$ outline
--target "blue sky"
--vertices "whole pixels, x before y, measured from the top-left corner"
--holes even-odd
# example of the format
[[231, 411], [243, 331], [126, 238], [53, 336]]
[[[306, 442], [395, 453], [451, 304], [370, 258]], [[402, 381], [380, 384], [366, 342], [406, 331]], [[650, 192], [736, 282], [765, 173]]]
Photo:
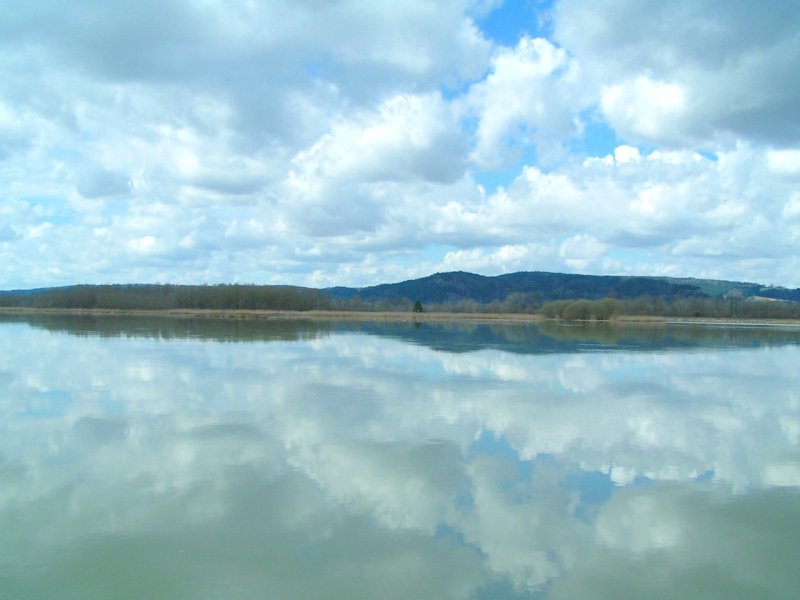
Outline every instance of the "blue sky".
[[210, 283], [223, 282], [366, 285], [458, 269], [492, 275], [521, 270], [712, 277], [800, 287], [800, 69], [800, 5], [796, 2], [604, 0], [462, 0], [387, 2], [333, 1], [318, 5], [297, 2], [77, 1], [68, 5], [35, 0], [0, 12], [0, 289], [81, 283], [142, 282]]

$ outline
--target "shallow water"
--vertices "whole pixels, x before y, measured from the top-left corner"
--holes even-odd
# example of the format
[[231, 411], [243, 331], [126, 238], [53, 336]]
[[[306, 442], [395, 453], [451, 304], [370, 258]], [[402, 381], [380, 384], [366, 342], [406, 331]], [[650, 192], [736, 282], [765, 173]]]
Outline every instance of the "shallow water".
[[800, 583], [800, 330], [674, 326], [660, 327], [366, 323], [4, 317], [0, 325], [0, 599], [168, 598], [172, 599], [409, 598], [797, 598]]

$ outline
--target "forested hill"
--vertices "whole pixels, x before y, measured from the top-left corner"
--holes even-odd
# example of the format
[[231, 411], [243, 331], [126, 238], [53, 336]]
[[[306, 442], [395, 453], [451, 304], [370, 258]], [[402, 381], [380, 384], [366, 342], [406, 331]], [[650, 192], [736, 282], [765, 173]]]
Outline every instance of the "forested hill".
[[409, 310], [418, 301], [430, 310], [472, 312], [532, 312], [559, 301], [594, 301], [613, 297], [621, 302], [635, 300], [643, 306], [625, 309], [663, 314], [667, 310], [697, 314], [718, 314], [723, 307], [732, 314], [738, 310], [739, 300], [777, 300], [793, 302], [757, 302], [766, 309], [766, 304], [772, 305], [768, 312], [797, 312], [800, 305], [800, 290], [731, 281], [620, 276], [600, 276], [539, 272], [520, 272], [490, 277], [466, 272], [447, 272], [407, 281], [361, 288], [338, 287], [319, 289], [274, 285], [137, 285], [85, 285], [0, 292], [0, 307], [59, 308], [275, 310]]
[[324, 291], [339, 299], [358, 298], [366, 302], [391, 301], [403, 298], [429, 303], [456, 303], [466, 301], [474, 301], [481, 304], [505, 300], [510, 295], [516, 293], [528, 296], [536, 303], [570, 299], [598, 299], [611, 296], [623, 299], [629, 299], [647, 296], [668, 300], [707, 296], [698, 285], [684, 282], [651, 277], [599, 276], [541, 272], [520, 272], [496, 276], [485, 276], [464, 272], [447, 272], [398, 283], [377, 285], [358, 289], [342, 287], [329, 288]]

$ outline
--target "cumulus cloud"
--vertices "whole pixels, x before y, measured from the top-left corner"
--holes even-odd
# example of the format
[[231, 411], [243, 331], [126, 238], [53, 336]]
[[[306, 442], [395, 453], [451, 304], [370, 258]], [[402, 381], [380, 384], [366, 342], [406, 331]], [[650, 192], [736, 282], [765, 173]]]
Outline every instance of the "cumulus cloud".
[[788, 150], [770, 150], [767, 155], [768, 166], [773, 172], [793, 177], [800, 177], [800, 150], [794, 149]]
[[410, 82], [434, 90], [442, 78], [472, 77], [480, 73], [489, 46], [464, 13], [465, 3], [456, 0], [440, 4], [436, 12], [425, 10], [422, 3], [364, 5], [358, 2], [337, 2], [315, 7], [286, 2], [256, 3], [235, 7], [219, 2], [158, 4], [153, 2], [105, 4], [87, 0], [64, 12], [46, 2], [32, 2], [4, 20], [4, 45], [8, 54], [11, 48], [30, 47], [31, 53], [17, 53], [18, 60], [39, 61], [40, 69], [60, 69], [92, 82], [130, 87], [147, 86], [170, 94], [173, 100], [187, 102], [180, 89], [216, 97], [232, 106], [238, 125], [294, 140], [302, 139], [298, 134], [314, 131], [336, 106], [337, 96], [364, 102], [399, 84]]
[[797, 87], [800, 76], [794, 66], [800, 56], [800, 38], [797, 26], [800, 21], [800, 7], [790, 0], [776, 2], [765, 8], [743, 0], [726, 3], [724, 7], [712, 1], [684, 1], [661, 3], [655, 1], [609, 0], [594, 2], [583, 0], [563, 0], [555, 6], [555, 38], [572, 52], [586, 70], [606, 84], [603, 90], [601, 109], [614, 127], [629, 139], [679, 145], [723, 143], [740, 137], [778, 145], [796, 145], [800, 140], [800, 130], [794, 117]]
[[379, 107], [375, 114], [366, 115], [362, 118], [338, 123], [309, 149], [298, 154], [292, 161], [297, 170], [335, 181], [353, 179], [363, 182], [398, 181], [421, 179], [435, 183], [448, 183], [463, 176], [466, 143], [456, 126], [451, 111], [439, 95], [413, 95], [404, 94], [390, 98]]
[[578, 131], [577, 116], [586, 101], [581, 85], [579, 65], [565, 51], [545, 39], [522, 37], [514, 49], [500, 48], [492, 59], [491, 70], [485, 80], [471, 87], [466, 102], [476, 114], [477, 123], [476, 142], [473, 159], [481, 168], [495, 168], [507, 161], [509, 151], [517, 151], [526, 144], [536, 144], [538, 151], [545, 155], [556, 150], [559, 144]]
[[292, 159], [289, 173], [280, 191], [290, 220], [300, 230], [316, 235], [338, 235], [361, 231], [373, 231], [384, 222], [386, 214], [398, 199], [396, 195], [387, 192], [386, 184], [421, 181], [436, 184], [450, 183], [463, 177], [466, 145], [448, 108], [438, 95], [416, 96], [402, 95], [391, 98], [381, 105], [376, 113], [337, 124], [309, 149], [299, 153]]
[[602, 90], [600, 108], [612, 127], [624, 137], [630, 139], [655, 139], [668, 142], [681, 142], [680, 138], [671, 138], [670, 135], [680, 135], [687, 109], [686, 92], [681, 85], [654, 81], [646, 77], [641, 77], [632, 82], [619, 83], [608, 86]]
[[[497, 246], [493, 251], [470, 250], [448, 255], [447, 263], [457, 256], [467, 264], [483, 264], [489, 271], [502, 272], [504, 266], [479, 258], [520, 245], [537, 250], [528, 256], [527, 264], [550, 264], [569, 271], [589, 271], [601, 273], [626, 267], [614, 261], [614, 251], [652, 252], [662, 267], [677, 272], [705, 272], [710, 276], [731, 277], [723, 271], [728, 260], [765, 259], [773, 264], [777, 274], [793, 282], [791, 249], [796, 236], [791, 224], [781, 222], [780, 214], [793, 214], [794, 188], [790, 179], [772, 173], [767, 154], [745, 146], [711, 159], [688, 151], [653, 151], [644, 155], [634, 147], [622, 146], [606, 157], [591, 157], [581, 164], [547, 172], [528, 166], [509, 187], [489, 196], [484, 202], [454, 202], [438, 209], [442, 219], [461, 232], [480, 230], [485, 244]], [[526, 264], [524, 260], [517, 263], [509, 262], [507, 268]], [[749, 268], [739, 263], [737, 267], [747, 273]], [[749, 275], [757, 278], [757, 267]]]
[[547, 243], [533, 244], [520, 244], [503, 245], [494, 249], [486, 249], [482, 248], [466, 250], [455, 250], [447, 252], [443, 258], [441, 271], [456, 271], [460, 270], [484, 273], [499, 273], [525, 270], [528, 265], [544, 262], [554, 253], [553, 247]]

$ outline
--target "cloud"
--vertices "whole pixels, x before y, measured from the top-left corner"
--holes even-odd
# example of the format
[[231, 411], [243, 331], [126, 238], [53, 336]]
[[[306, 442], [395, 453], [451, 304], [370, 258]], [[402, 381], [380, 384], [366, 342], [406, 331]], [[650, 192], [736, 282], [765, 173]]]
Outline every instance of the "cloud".
[[392, 205], [399, 200], [386, 184], [422, 181], [438, 185], [451, 183], [461, 178], [464, 174], [466, 145], [447, 106], [438, 95], [411, 96], [400, 95], [387, 99], [376, 112], [358, 119], [337, 123], [309, 149], [299, 153], [292, 159], [289, 173], [280, 191], [289, 221], [294, 227], [312, 235], [328, 236], [374, 231], [385, 221]]
[[686, 117], [687, 103], [685, 91], [681, 85], [654, 81], [646, 77], [640, 77], [634, 81], [611, 85], [601, 91], [601, 109], [611, 126], [626, 139], [659, 139], [668, 142], [681, 142], [680, 138], [670, 139], [671, 132], [680, 132], [684, 125], [681, 121]]
[[570, 268], [577, 271], [585, 270], [593, 261], [602, 256], [608, 251], [609, 245], [602, 243], [592, 236], [578, 234], [567, 239], [562, 243], [559, 249], [559, 254]]
[[498, 2], [370, 3], [343, 0], [322, 5], [311, 3], [104, 3], [82, 0], [68, 9], [43, 1], [31, 2], [0, 18], [0, 185], [5, 191], [2, 288], [112, 281], [257, 282], [366, 285], [454, 268], [501, 272], [532, 269], [722, 277], [798, 285], [793, 249], [798, 239], [793, 196], [800, 138], [795, 121], [798, 43], [796, 5], [777, 1], [768, 11], [747, 3], [673, 3], [565, 0], [530, 13], [541, 25], [535, 34], [521, 33], [511, 46], [487, 40], [479, 26], [487, 14], [502, 19], [504, 8]]
[[538, 244], [513, 244], [503, 245], [495, 249], [488, 250], [482, 248], [466, 250], [455, 250], [447, 252], [442, 261], [441, 271], [467, 271], [485, 273], [499, 273], [525, 270], [528, 265], [538, 263], [550, 258], [554, 252], [553, 247], [545, 243]]
[[376, 4], [368, 9], [358, 2], [337, 2], [319, 6], [283, 2], [259, 3], [232, 7], [220, 2], [159, 4], [155, 2], [107, 4], [86, 0], [63, 12], [45, 2], [33, 2], [5, 19], [5, 48], [30, 47], [31, 54], [18, 53], [19, 60], [39, 61], [39, 67], [60, 69], [97, 84], [161, 90], [186, 103], [180, 88], [216, 98], [232, 106], [239, 129], [246, 136], [252, 127], [285, 140], [299, 140], [298, 134], [319, 130], [318, 117], [326, 117], [339, 98], [363, 102], [399, 84], [414, 83], [433, 90], [444, 77], [454, 82], [480, 74], [489, 46], [463, 12], [467, 5], [457, 0], [439, 4], [436, 11], [426, 10], [422, 3]]
[[[19, 202], [5, 221], [28, 237], [14, 244], [43, 265], [36, 269], [8, 266], [23, 281], [49, 280], [63, 269], [57, 246], [74, 259], [71, 270], [105, 281], [118, 279], [112, 273], [124, 271], [134, 280], [225, 281], [234, 273], [238, 281], [309, 282], [305, 264], [327, 273], [315, 275], [315, 282], [329, 284], [370, 282], [373, 277], [403, 279], [441, 270], [466, 269], [490, 274], [531, 269], [648, 274], [655, 272], [760, 280], [768, 263], [771, 281], [793, 283], [796, 266], [789, 257], [797, 239], [793, 179], [775, 167], [775, 156], [745, 146], [712, 159], [687, 151], [643, 153], [631, 146], [618, 147], [614, 153], [547, 172], [528, 166], [508, 188], [486, 195], [468, 175], [453, 182], [438, 183], [412, 178], [415, 147], [410, 140], [402, 153], [387, 134], [381, 134], [371, 155], [401, 156], [400, 162], [377, 160], [364, 166], [340, 160], [336, 145], [355, 138], [325, 138], [311, 153], [298, 155], [274, 197], [264, 197], [260, 187], [231, 196], [198, 183], [190, 160], [169, 168], [183, 171], [183, 185], [165, 176], [144, 181], [134, 176], [123, 205], [116, 197], [98, 197], [94, 206], [78, 195], [67, 202]], [[442, 256], [410, 260], [421, 249], [444, 245]], [[388, 257], [409, 256], [409, 265], [386, 266]], [[171, 261], [185, 266], [180, 277], [170, 270]], [[360, 132], [386, 123], [368, 120]], [[153, 239], [146, 253], [137, 240]], [[628, 261], [624, 253], [638, 255], [637, 262]], [[423, 156], [434, 149], [436, 145], [419, 149]], [[165, 200], [152, 200], [154, 192]]]
[[509, 160], [509, 152], [519, 152], [519, 148], [528, 144], [536, 144], [538, 152], [545, 155], [556, 150], [559, 144], [578, 131], [577, 115], [587, 101], [582, 90], [579, 64], [570, 58], [565, 50], [542, 38], [522, 37], [514, 49], [499, 47], [492, 59], [491, 70], [485, 79], [470, 88], [466, 102], [477, 120], [476, 143], [472, 158], [480, 168], [496, 168]]
[[800, 130], [794, 117], [800, 75], [793, 66], [800, 57], [800, 38], [797, 34], [800, 7], [790, 0], [773, 3], [768, 9], [745, 1], [728, 2], [723, 8], [715, 2], [682, 0], [665, 4], [653, 1], [609, 0], [590, 2], [583, 0], [564, 0], [556, 4], [554, 18], [555, 38], [572, 53], [590, 75], [604, 82], [601, 109], [612, 125], [628, 139], [682, 146], [713, 145], [737, 139], [749, 139], [779, 146], [796, 145], [800, 142]]
[[15, 229], [11, 225], [7, 224], [2, 224], [0, 227], [0, 242], [9, 242], [18, 239], [19, 235]]
[[570, 165], [548, 172], [528, 166], [509, 187], [487, 197], [485, 201], [452, 202], [435, 210], [440, 220], [455, 231], [480, 233], [481, 244], [501, 248], [524, 247], [535, 250], [522, 260], [505, 264], [482, 259], [497, 250], [468, 249], [447, 255], [445, 265], [458, 256], [462, 264], [482, 267], [491, 273], [547, 263], [550, 268], [605, 273], [610, 269], [634, 272], [614, 258], [616, 251], [651, 252], [676, 272], [706, 272], [710, 276], [726, 277], [722, 265], [734, 260], [743, 273], [748, 271], [745, 260], [764, 259], [771, 262], [781, 278], [792, 282], [790, 252], [796, 234], [791, 224], [782, 222], [780, 214], [793, 214], [794, 189], [790, 180], [772, 172], [767, 154], [744, 146], [711, 159], [691, 151], [655, 151], [642, 155], [637, 148], [622, 146], [606, 157], [591, 157], [579, 165]]
[[7, 159], [17, 152], [21, 152], [29, 146], [31, 141], [28, 136], [33, 128], [30, 123], [26, 122], [30, 119], [30, 115], [9, 103], [0, 102], [0, 161]]
[[98, 169], [90, 171], [88, 170], [81, 174], [77, 183], [77, 190], [83, 196], [90, 199], [121, 195], [128, 193], [130, 189], [130, 185], [126, 176], [102, 169]]
[[787, 202], [782, 212], [782, 216], [787, 219], [796, 220], [800, 219], [800, 192], [793, 194]]
[[800, 150], [794, 149], [788, 150], [772, 150], [768, 152], [767, 159], [768, 165], [770, 170], [776, 173], [788, 176], [795, 177], [800, 176]]
[[399, 181], [421, 179], [434, 183], [449, 183], [461, 177], [465, 166], [465, 141], [455, 125], [455, 120], [448, 107], [439, 95], [413, 95], [403, 94], [387, 99], [375, 112], [357, 120], [344, 121], [337, 124], [309, 149], [298, 154], [292, 161], [298, 170], [328, 179], [354, 179], [361, 182]]

